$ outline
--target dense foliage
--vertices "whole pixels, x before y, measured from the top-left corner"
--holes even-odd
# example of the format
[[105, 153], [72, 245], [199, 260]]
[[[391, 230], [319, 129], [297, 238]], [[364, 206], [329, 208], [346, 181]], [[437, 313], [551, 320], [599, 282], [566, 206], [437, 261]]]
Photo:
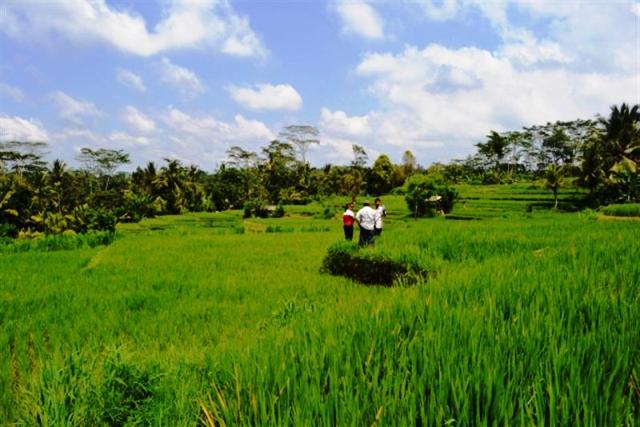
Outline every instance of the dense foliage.
[[457, 191], [446, 183], [442, 177], [425, 175], [414, 175], [407, 180], [406, 187], [406, 200], [409, 210], [415, 217], [421, 216], [434, 217], [440, 210], [444, 213], [448, 213], [453, 209], [454, 203], [457, 197]]
[[591, 205], [640, 202], [640, 115], [639, 106], [613, 106], [609, 118], [550, 123], [502, 133], [492, 131], [484, 142], [477, 143], [478, 152], [464, 160], [422, 168], [411, 151], [404, 152], [401, 164], [394, 164], [387, 155], [381, 154], [369, 168], [367, 154], [363, 146], [353, 145], [353, 161], [348, 166], [327, 165], [320, 168], [311, 167], [305, 158], [308, 148], [320, 143], [317, 130], [309, 126], [289, 126], [258, 153], [235, 146], [227, 150], [228, 159], [214, 171], [206, 172], [194, 165], [183, 165], [179, 160], [167, 159], [159, 166], [151, 162], [128, 173], [117, 171], [130, 160], [128, 154], [120, 150], [82, 148], [78, 156], [80, 169], [71, 169], [62, 161], [44, 162], [47, 144], [39, 142], [0, 141], [0, 236], [16, 237], [19, 232], [57, 234], [66, 231], [113, 230], [117, 222], [133, 222], [158, 215], [243, 209], [251, 216], [264, 216], [266, 207], [281, 204], [306, 204], [314, 198], [337, 194], [353, 198], [361, 194], [377, 196], [404, 185], [413, 212], [421, 215], [433, 213], [433, 209], [421, 205], [425, 194], [443, 196], [445, 213], [451, 210], [454, 194], [440, 194], [448, 185], [465, 183], [494, 184], [541, 179], [556, 196], [560, 187], [571, 182], [587, 190]]

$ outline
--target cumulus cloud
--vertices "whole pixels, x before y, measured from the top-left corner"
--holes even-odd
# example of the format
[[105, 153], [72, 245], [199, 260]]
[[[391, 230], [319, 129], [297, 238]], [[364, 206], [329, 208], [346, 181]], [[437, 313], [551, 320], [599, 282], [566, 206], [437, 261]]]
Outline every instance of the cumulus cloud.
[[294, 111], [299, 109], [302, 105], [302, 99], [298, 92], [291, 86], [286, 84], [277, 85], [263, 84], [258, 84], [254, 87], [244, 87], [230, 86], [228, 90], [233, 100], [246, 108], [254, 110], [275, 110]]
[[5, 97], [12, 100], [16, 102], [21, 102], [25, 100], [25, 96], [22, 90], [18, 88], [2, 82], [0, 82], [0, 96]]
[[[636, 9], [627, 2], [518, 2], [514, 1], [484, 2], [478, 0], [418, 1], [428, 19], [441, 20], [461, 18], [464, 11], [474, 7], [489, 22], [501, 40], [494, 49], [472, 46], [453, 48], [433, 43], [420, 48], [409, 46], [398, 52], [371, 52], [365, 55], [355, 69], [355, 75], [365, 79], [370, 94], [379, 104], [364, 116], [350, 116], [348, 112], [323, 109], [318, 123], [326, 139], [336, 151], [340, 146], [345, 156], [347, 144], [354, 143], [390, 154], [397, 160], [404, 148], [412, 149], [422, 163], [462, 157], [474, 151], [473, 143], [483, 140], [490, 130], [502, 131], [550, 121], [592, 117], [598, 113], [607, 113], [610, 105], [625, 102], [635, 104], [640, 102], [640, 79], [637, 68], [640, 48], [630, 36], [637, 25]], [[356, 123], [369, 131], [365, 134], [355, 133]], [[512, 13], [519, 13], [520, 20], [513, 20]], [[539, 23], [544, 23], [545, 32], [540, 32]]]
[[350, 117], [340, 111], [333, 113], [323, 109], [320, 122], [323, 129], [330, 136], [345, 136], [354, 123], [366, 123], [371, 132], [364, 139], [352, 131], [351, 141], [379, 148], [400, 152], [401, 148], [412, 148], [422, 161], [446, 160], [452, 156], [461, 156], [472, 151], [473, 143], [482, 140], [490, 130], [501, 131], [549, 121], [591, 117], [598, 112], [606, 112], [611, 104], [623, 102], [638, 103], [639, 94], [630, 90], [638, 83], [636, 74], [623, 72], [614, 74], [573, 71], [562, 66], [526, 67], [517, 60], [499, 53], [477, 48], [450, 49], [435, 43], [421, 49], [410, 47], [399, 53], [378, 53], [366, 55], [356, 69], [356, 74], [369, 80], [369, 92], [379, 100], [380, 108], [360, 117]]
[[191, 161], [204, 167], [212, 167], [225, 158], [225, 153], [232, 145], [240, 145], [254, 151], [274, 139], [275, 135], [263, 122], [246, 118], [241, 115], [235, 115], [232, 121], [226, 122], [209, 115], [193, 115], [170, 106], [162, 119], [167, 128], [167, 138], [170, 143], [164, 149], [172, 152], [176, 158]]
[[357, 137], [366, 136], [371, 133], [368, 116], [358, 116], [348, 117], [346, 113], [340, 110], [333, 112], [326, 108], [322, 108], [321, 113], [321, 118], [319, 124], [320, 128], [329, 134], [350, 137]]
[[366, 3], [362, 2], [357, 2], [349, 0], [339, 2], [336, 6], [337, 13], [341, 17], [344, 32], [358, 35], [365, 38], [372, 39], [380, 39], [384, 37], [383, 25], [383, 21], [373, 7]]
[[117, 69], [116, 73], [117, 81], [125, 86], [132, 88], [140, 92], [146, 92], [146, 87], [141, 77], [134, 73], [128, 70], [122, 69]]
[[49, 140], [48, 134], [40, 122], [34, 119], [27, 119], [16, 116], [11, 116], [0, 113], [0, 141], [21, 141], [44, 142]]
[[170, 107], [164, 118], [164, 122], [172, 129], [183, 135], [203, 140], [220, 143], [227, 142], [239, 142], [243, 141], [248, 142], [264, 142], [273, 139], [274, 135], [264, 123], [259, 121], [247, 119], [240, 115], [236, 115], [233, 122], [229, 123], [218, 120], [211, 116], [192, 116], [174, 107]]
[[[421, 0], [417, 3], [423, 6], [426, 18], [434, 20], [449, 20], [459, 18], [465, 11], [474, 10], [479, 11], [502, 39], [501, 52], [528, 65], [535, 62], [554, 61], [562, 62], [575, 69], [584, 70], [613, 71], [623, 69], [628, 72], [637, 68], [636, 59], [640, 53], [640, 48], [633, 34], [637, 33], [638, 2], [621, 1], [608, 2], [578, 1], [555, 2], [510, 0], [496, 1], [470, 0], [445, 0], [438, 5], [432, 0]], [[534, 35], [534, 25], [545, 21], [547, 32], [546, 38], [540, 39]], [[521, 16], [518, 20], [511, 19], [511, 15], [516, 12]]]
[[173, 64], [169, 59], [165, 57], [160, 61], [160, 70], [163, 81], [177, 89], [185, 96], [194, 96], [204, 92], [204, 87], [200, 80], [194, 72], [184, 67]]
[[42, 1], [38, 0], [5, 1], [0, 18], [0, 30], [15, 38], [43, 38], [56, 33], [78, 43], [102, 42], [127, 53], [144, 56], [149, 56], [172, 50], [188, 48], [209, 48], [237, 56], [265, 56], [267, 51], [251, 28], [248, 19], [237, 14], [226, 0], [176, 0], [164, 3], [163, 17], [150, 31], [144, 18], [134, 11], [115, 7], [102, 0]]
[[93, 103], [86, 101], [76, 99], [61, 91], [50, 94], [50, 98], [58, 108], [58, 113], [60, 117], [76, 124], [79, 124], [83, 122], [84, 118], [98, 117], [102, 115], [102, 112]]
[[122, 114], [122, 119], [128, 124], [130, 128], [138, 133], [142, 134], [146, 134], [154, 132], [156, 128], [155, 122], [139, 110], [132, 106], [126, 106]]

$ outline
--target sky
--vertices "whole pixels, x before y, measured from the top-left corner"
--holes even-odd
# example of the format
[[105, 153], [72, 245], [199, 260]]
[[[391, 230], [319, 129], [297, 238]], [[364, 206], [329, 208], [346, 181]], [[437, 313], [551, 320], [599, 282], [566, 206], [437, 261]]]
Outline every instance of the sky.
[[465, 158], [492, 129], [500, 132], [552, 121], [607, 116], [612, 104], [640, 104], [640, 2], [624, 0], [520, 0], [387, 0], [0, 0], [0, 140], [46, 141], [49, 145], [48, 159], [59, 158], [74, 166], [80, 147], [119, 149], [131, 154], [132, 167], [171, 157], [210, 171], [221, 165], [232, 145], [259, 152], [287, 125], [312, 125], [320, 131], [320, 144], [312, 146], [307, 156], [312, 165], [347, 164], [353, 159], [352, 144], [363, 145], [371, 162], [382, 153], [399, 163], [405, 150], [412, 150], [421, 165]]

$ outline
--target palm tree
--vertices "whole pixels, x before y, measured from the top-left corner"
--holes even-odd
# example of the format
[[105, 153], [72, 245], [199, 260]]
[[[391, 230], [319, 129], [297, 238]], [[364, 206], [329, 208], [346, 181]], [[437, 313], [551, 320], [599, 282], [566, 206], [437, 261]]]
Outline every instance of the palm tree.
[[640, 161], [640, 108], [637, 104], [631, 108], [624, 102], [620, 107], [613, 105], [608, 119], [601, 118], [600, 122], [604, 127], [606, 133], [605, 137], [610, 155], [614, 157], [616, 161], [620, 161], [623, 157], [627, 157], [636, 162]]
[[545, 179], [545, 186], [553, 192], [554, 200], [554, 209], [558, 209], [558, 191], [563, 181], [563, 167], [554, 164], [550, 164], [547, 168], [544, 175]]

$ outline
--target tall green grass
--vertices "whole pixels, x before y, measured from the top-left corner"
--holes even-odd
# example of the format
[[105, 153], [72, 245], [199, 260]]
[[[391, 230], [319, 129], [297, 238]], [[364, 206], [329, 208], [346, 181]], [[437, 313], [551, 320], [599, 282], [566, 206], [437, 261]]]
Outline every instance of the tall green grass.
[[599, 210], [606, 215], [612, 216], [627, 217], [640, 217], [640, 203], [629, 203], [627, 204], [614, 204], [603, 207]]
[[275, 233], [234, 231], [242, 222], [238, 213], [162, 218], [122, 228], [112, 245], [50, 252], [0, 253], [0, 419], [7, 424], [40, 425], [257, 425], [408, 425], [458, 424], [463, 425], [637, 425], [640, 418], [640, 264], [640, 232], [633, 223], [584, 221], [578, 215], [540, 212], [479, 221], [414, 220], [404, 218], [402, 199], [385, 198], [394, 212], [373, 248], [362, 249], [371, 257], [384, 257], [438, 271], [413, 287], [364, 287], [346, 278], [318, 273], [327, 248], [342, 238], [341, 221], [312, 219], [292, 212], [290, 217], [260, 224], [294, 231]]

